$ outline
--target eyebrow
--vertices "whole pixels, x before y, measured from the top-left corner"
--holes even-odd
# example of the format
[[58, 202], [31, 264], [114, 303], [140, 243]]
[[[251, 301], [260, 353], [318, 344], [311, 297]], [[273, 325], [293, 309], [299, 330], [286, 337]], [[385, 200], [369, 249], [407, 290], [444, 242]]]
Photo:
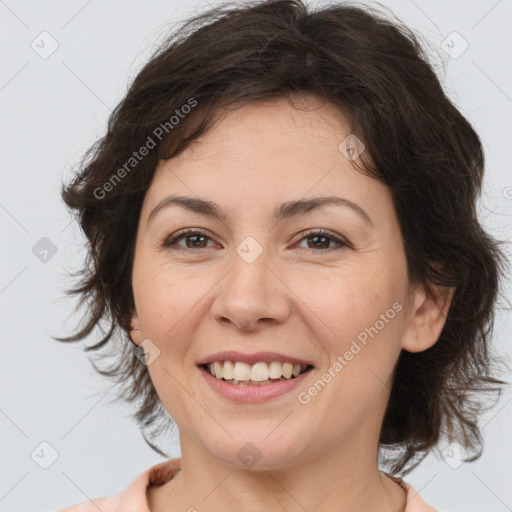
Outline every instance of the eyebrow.
[[[327, 205], [334, 205], [350, 208], [364, 218], [365, 221], [374, 226], [373, 222], [369, 215], [359, 206], [355, 203], [347, 199], [335, 196], [329, 196], [286, 202], [276, 207], [273, 213], [273, 220], [279, 221], [306, 213]], [[206, 216], [213, 217], [223, 222], [227, 221], [228, 217], [215, 203], [203, 199], [184, 196], [167, 196], [158, 203], [148, 216], [147, 225], [162, 210], [171, 206], [177, 206]]]

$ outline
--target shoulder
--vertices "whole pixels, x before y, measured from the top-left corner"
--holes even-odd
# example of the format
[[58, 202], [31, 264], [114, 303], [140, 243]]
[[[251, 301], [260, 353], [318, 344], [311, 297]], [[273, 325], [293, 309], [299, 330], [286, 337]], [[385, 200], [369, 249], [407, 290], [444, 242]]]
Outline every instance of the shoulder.
[[109, 497], [105, 497], [99, 498], [78, 504], [72, 505], [63, 509], [54, 512], [98, 512], [98, 508], [103, 512], [119, 512], [117, 508], [115, 508], [115, 503], [113, 503], [113, 496]]
[[58, 510], [54, 512], [98, 512], [99, 509], [102, 512], [150, 512], [148, 507], [147, 498], [147, 490], [148, 486], [161, 484], [171, 479], [180, 468], [182, 459], [178, 458], [162, 462], [151, 467], [136, 477], [125, 490], [117, 494], [94, 499]]
[[406, 482], [403, 483], [407, 486], [407, 504], [405, 512], [439, 512], [438, 510], [425, 503], [419, 494], [411, 485]]
[[[128, 498], [127, 491], [115, 495], [92, 499], [88, 501], [73, 505], [54, 512], [97, 512], [101, 509], [101, 512], [132, 512], [131, 508], [129, 509], [123, 508], [123, 503]], [[133, 512], [150, 512], [143, 509]], [[132, 498], [137, 499], [137, 496], [132, 496]]]

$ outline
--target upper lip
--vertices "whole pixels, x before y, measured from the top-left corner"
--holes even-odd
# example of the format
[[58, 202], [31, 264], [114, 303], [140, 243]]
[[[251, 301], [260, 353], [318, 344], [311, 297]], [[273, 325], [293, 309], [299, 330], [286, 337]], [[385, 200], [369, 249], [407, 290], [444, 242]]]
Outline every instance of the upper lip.
[[198, 365], [205, 365], [217, 361], [237, 361], [244, 362], [248, 364], [254, 364], [260, 362], [264, 362], [269, 363], [275, 361], [283, 363], [290, 362], [288, 363], [314, 366], [311, 362], [306, 360], [286, 355], [273, 352], [258, 352], [250, 354], [246, 354], [236, 351], [222, 351], [206, 356], [197, 362]]

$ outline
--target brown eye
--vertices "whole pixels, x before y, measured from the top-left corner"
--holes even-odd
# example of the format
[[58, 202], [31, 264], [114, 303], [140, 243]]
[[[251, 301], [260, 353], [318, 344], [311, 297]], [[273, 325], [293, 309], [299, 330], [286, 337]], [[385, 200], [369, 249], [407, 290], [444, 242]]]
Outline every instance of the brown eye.
[[[193, 249], [200, 249], [207, 248], [207, 240], [212, 240], [204, 232], [195, 230], [187, 230], [187, 231], [176, 234], [168, 238], [162, 245], [168, 248]], [[185, 247], [176, 243], [183, 239], [185, 240]]]
[[[350, 245], [343, 240], [339, 238], [330, 232], [325, 230], [318, 230], [316, 231], [308, 231], [300, 233], [301, 238], [301, 242], [304, 240], [308, 240], [308, 249], [315, 251], [318, 249], [322, 250], [316, 252], [323, 252], [332, 250], [336, 249], [331, 247], [330, 246], [333, 242], [339, 246], [338, 248], [343, 247], [347, 247]], [[310, 239], [313, 242], [309, 242]]]
[[[299, 242], [307, 240], [307, 247], [302, 247], [315, 252], [326, 252], [350, 246], [347, 242], [343, 240], [329, 231], [323, 230], [310, 230], [298, 234], [301, 238]], [[204, 249], [208, 248], [207, 242], [212, 239], [203, 231], [189, 229], [175, 234], [168, 238], [161, 246], [171, 249], [181, 249], [185, 250]], [[185, 246], [178, 244], [182, 239], [185, 240]], [[339, 247], [331, 247], [332, 243]]]

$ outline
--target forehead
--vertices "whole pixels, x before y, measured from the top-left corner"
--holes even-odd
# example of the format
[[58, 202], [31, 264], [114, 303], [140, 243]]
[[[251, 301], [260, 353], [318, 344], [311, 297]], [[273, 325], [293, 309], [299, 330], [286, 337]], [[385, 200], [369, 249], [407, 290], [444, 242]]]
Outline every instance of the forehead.
[[306, 147], [315, 154], [324, 152], [327, 145], [336, 149], [338, 144], [349, 134], [348, 120], [337, 107], [317, 97], [297, 94], [291, 97], [292, 105], [286, 97], [268, 98], [243, 104], [237, 103], [217, 112], [214, 127], [190, 145], [198, 156], [208, 151], [209, 147], [215, 145], [217, 150], [222, 149], [233, 156], [242, 152], [248, 152], [252, 148], [262, 150], [265, 146], [270, 149], [277, 148], [291, 156], [294, 148]]
[[350, 159], [340, 149], [340, 145], [351, 136], [348, 123], [339, 110], [323, 100], [313, 97], [295, 96], [292, 106], [286, 98], [260, 100], [220, 111], [213, 127], [192, 143], [176, 157], [162, 162], [158, 165], [145, 201], [152, 208], [169, 193], [213, 199], [217, 204], [242, 208], [246, 205], [257, 206], [267, 211], [270, 204], [312, 196], [340, 195], [361, 203], [361, 207], [372, 202], [389, 200], [386, 189], [381, 183], [357, 171]]

